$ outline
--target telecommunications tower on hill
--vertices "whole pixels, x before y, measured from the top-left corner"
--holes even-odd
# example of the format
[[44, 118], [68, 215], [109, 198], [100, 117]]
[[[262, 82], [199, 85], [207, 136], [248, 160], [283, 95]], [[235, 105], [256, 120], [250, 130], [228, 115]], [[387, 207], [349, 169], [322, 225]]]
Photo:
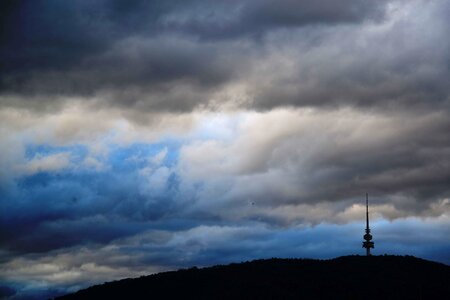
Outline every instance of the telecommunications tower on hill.
[[363, 237], [365, 241], [364, 240], [362, 248], [366, 248], [366, 255], [369, 256], [371, 255], [370, 250], [372, 248], [374, 248], [374, 242], [372, 242], [372, 235], [370, 234], [369, 221], [368, 201], [368, 195], [366, 192], [366, 226], [365, 233]]

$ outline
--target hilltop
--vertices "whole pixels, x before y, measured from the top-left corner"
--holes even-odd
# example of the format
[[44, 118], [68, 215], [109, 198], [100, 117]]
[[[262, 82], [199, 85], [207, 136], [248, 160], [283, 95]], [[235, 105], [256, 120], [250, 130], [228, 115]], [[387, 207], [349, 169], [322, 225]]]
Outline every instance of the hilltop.
[[56, 299], [64, 300], [77, 299], [238, 299], [442, 299], [450, 295], [450, 266], [409, 256], [385, 256], [368, 257], [360, 256], [348, 256], [327, 260], [297, 259], [269, 259], [203, 268], [192, 268], [106, 283], [88, 288]]

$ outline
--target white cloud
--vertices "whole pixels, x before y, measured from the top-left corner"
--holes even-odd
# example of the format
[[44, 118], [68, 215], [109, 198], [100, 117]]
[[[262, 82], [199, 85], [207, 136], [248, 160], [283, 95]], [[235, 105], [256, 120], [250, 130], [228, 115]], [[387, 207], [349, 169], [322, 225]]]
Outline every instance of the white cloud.
[[39, 154], [37, 155], [23, 165], [17, 166], [17, 170], [22, 174], [29, 175], [40, 172], [49, 172], [61, 170], [72, 166], [70, 159], [71, 157], [70, 153], [55, 153], [57, 154], [45, 155], [46, 156]]
[[166, 157], [168, 152], [168, 148], [166, 147], [165, 146], [162, 150], [155, 155], [151, 157], [148, 158], [148, 161], [152, 164], [157, 166], [162, 164], [162, 163]]

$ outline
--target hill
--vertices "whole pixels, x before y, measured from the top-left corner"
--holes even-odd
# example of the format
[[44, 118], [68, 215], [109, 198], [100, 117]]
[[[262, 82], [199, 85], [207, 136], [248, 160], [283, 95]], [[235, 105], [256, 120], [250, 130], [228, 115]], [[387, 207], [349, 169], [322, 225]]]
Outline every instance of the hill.
[[95, 286], [58, 298], [62, 300], [77, 299], [240, 299], [446, 299], [450, 294], [450, 266], [409, 256], [374, 256], [370, 257], [358, 256], [347, 256], [328, 260], [296, 259], [269, 259], [198, 269], [194, 268], [156, 274], [133, 279], [126, 279]]

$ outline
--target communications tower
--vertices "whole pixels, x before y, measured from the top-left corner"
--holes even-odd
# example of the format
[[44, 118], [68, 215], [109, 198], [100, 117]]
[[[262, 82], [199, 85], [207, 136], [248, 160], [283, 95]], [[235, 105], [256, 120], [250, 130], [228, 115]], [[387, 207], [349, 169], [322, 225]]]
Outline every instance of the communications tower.
[[372, 240], [372, 235], [370, 234], [369, 221], [368, 201], [368, 195], [366, 192], [366, 226], [365, 233], [363, 237], [364, 240], [362, 248], [366, 248], [366, 255], [369, 256], [371, 255], [370, 250], [372, 248], [374, 248], [374, 243]]

